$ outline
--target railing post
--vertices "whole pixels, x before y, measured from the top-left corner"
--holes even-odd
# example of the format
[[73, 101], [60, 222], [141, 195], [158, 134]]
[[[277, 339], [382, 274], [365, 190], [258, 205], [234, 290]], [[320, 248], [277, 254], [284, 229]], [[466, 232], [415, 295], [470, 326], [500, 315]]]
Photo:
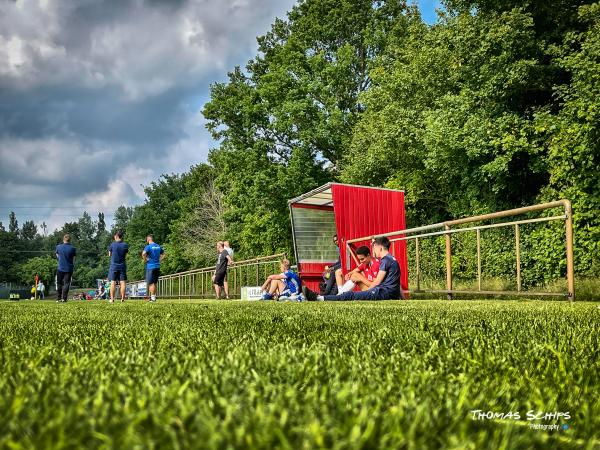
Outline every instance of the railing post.
[[237, 271], [235, 267], [233, 268], [234, 288], [233, 294], [236, 295], [237, 295]]
[[419, 241], [419, 237], [415, 238], [415, 250], [416, 272], [416, 290], [420, 292], [420, 262]]
[[477, 260], [478, 282], [478, 291], [481, 291], [482, 287], [481, 276], [481, 234], [480, 229], [476, 229], [477, 241]]
[[[452, 298], [452, 269], [451, 246], [451, 237], [448, 232], [445, 236], [445, 248], [446, 270], [446, 281], [447, 297], [450, 301]], [[445, 223], [445, 230], [448, 231], [450, 230], [450, 226]]]
[[517, 287], [517, 291], [520, 292], [521, 290], [521, 269], [520, 246], [520, 229], [518, 224], [515, 224], [515, 234], [516, 256], [516, 267]]
[[567, 298], [572, 302], [575, 298], [574, 275], [574, 267], [573, 244], [573, 231], [572, 208], [571, 202], [568, 200], [564, 200], [564, 205], [566, 218], [565, 222], [566, 226], [565, 230], [566, 232], [566, 248], [567, 270], [567, 279], [568, 289]]

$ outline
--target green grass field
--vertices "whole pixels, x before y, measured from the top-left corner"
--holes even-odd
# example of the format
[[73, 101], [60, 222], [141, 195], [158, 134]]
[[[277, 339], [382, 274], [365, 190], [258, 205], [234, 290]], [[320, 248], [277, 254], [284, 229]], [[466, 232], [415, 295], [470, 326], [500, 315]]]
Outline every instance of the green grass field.
[[[600, 448], [600, 309], [593, 303], [521, 301], [421, 301], [366, 303], [286, 303], [174, 301], [155, 304], [132, 301], [122, 305], [96, 302], [45, 303], [39, 302], [0, 302], [0, 448], [319, 448], [569, 448]], [[473, 420], [473, 410], [520, 414], [520, 419]], [[527, 420], [527, 411], [569, 413], [570, 419]], [[533, 429], [532, 424], [559, 424], [559, 430]]]

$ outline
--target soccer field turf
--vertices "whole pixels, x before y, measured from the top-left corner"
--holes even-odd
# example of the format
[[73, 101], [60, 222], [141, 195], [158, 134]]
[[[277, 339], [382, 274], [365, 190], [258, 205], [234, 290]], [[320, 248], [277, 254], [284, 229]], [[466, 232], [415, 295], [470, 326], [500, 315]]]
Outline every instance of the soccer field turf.
[[[1, 302], [0, 312], [0, 447], [143, 448], [207, 447], [214, 448], [316, 448], [598, 448], [600, 444], [600, 357], [598, 343], [600, 312], [596, 304], [528, 301], [421, 301], [365, 303], [305, 303], [176, 301], [153, 304], [132, 300], [122, 305], [93, 302], [46, 303], [38, 302]], [[568, 413], [569, 418], [528, 420], [530, 411], [539, 418], [542, 413]], [[504, 418], [474, 420], [474, 410], [504, 414]], [[558, 431], [533, 427], [558, 424]]]

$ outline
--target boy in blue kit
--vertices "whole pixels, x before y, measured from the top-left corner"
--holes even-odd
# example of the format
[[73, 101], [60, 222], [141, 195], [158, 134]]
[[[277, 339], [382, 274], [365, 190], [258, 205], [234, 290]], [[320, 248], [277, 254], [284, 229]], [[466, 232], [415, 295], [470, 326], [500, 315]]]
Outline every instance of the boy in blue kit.
[[283, 259], [280, 264], [281, 273], [279, 274], [270, 275], [262, 286], [263, 294], [263, 300], [270, 300], [277, 296], [278, 300], [295, 300], [302, 301], [303, 298], [301, 294], [301, 281], [299, 277], [290, 267], [290, 261], [286, 259]]
[[110, 291], [110, 303], [114, 303], [114, 298], [116, 287], [116, 282], [120, 282], [120, 290], [121, 302], [125, 302], [127, 273], [126, 272], [126, 257], [129, 248], [127, 243], [123, 242], [123, 231], [117, 231], [114, 236], [114, 242], [109, 247], [108, 252], [110, 257], [109, 278], [111, 282]]
[[160, 276], [160, 266], [161, 262], [164, 258], [164, 251], [161, 246], [154, 242], [152, 233], [146, 236], [147, 245], [144, 249], [142, 255], [143, 259], [146, 264], [146, 281], [150, 295], [150, 302], [156, 302], [156, 285]]

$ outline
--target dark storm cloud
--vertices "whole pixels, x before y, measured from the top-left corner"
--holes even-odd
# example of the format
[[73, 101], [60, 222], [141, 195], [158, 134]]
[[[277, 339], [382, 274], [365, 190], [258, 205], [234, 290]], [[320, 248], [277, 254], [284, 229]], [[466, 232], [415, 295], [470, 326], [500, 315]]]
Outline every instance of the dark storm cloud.
[[164, 145], [181, 138], [184, 133], [178, 127], [186, 113], [177, 103], [189, 93], [173, 89], [155, 96], [145, 98], [137, 102], [122, 101], [114, 88], [94, 90], [64, 86], [34, 89], [25, 94], [16, 91], [0, 94], [2, 101], [0, 105], [0, 135], [36, 138], [49, 135], [58, 136], [67, 136], [73, 133], [93, 139], [100, 139], [110, 141], [124, 141], [132, 143], [153, 143], [157, 145]]
[[[112, 207], [119, 203], [137, 202], [143, 194], [140, 185], [146, 184], [163, 172], [180, 171], [204, 159], [212, 144], [198, 112], [202, 105], [198, 99], [208, 99], [208, 84], [223, 77], [235, 64], [244, 64], [256, 50], [255, 36], [264, 33], [276, 16], [282, 16], [293, 5], [293, 0], [199, 0], [195, 1], [151, 0], [81, 0], [77, 1], [23, 0], [8, 2], [0, 0], [0, 205], [78, 204], [91, 203]], [[0, 209], [0, 221], [7, 211]]]

